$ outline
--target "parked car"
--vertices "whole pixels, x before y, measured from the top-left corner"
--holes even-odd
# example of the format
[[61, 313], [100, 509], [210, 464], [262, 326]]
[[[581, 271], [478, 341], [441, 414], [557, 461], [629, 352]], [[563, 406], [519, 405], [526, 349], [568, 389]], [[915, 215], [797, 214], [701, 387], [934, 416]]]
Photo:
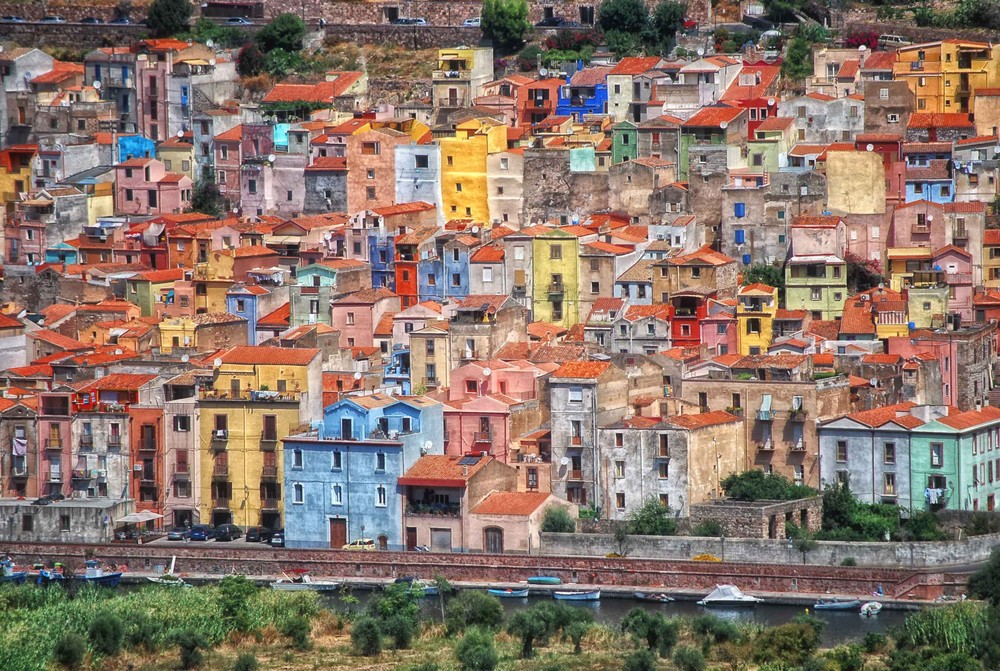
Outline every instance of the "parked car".
[[214, 528], [209, 525], [198, 525], [191, 528], [190, 533], [190, 539], [193, 541], [206, 541], [211, 540], [214, 536]]
[[24, 23], [27, 21], [23, 17], [10, 15], [6, 16], [0, 17], [0, 22], [7, 23]]
[[48, 15], [42, 17], [41, 22], [46, 23], [66, 23], [66, 18], [56, 15]]
[[104, 22], [103, 20], [97, 17], [86, 17], [81, 19], [80, 23], [85, 24], [103, 24]]
[[241, 17], [229, 17], [226, 22], [227, 25], [253, 25], [253, 22], [245, 18]]
[[121, 16], [110, 20], [108, 24], [117, 25], [130, 25], [135, 23], [129, 17]]
[[245, 537], [245, 541], [249, 543], [252, 542], [261, 542], [261, 537], [264, 531], [263, 527], [254, 526], [246, 528]]
[[463, 27], [472, 27], [477, 28], [481, 27], [481, 17], [477, 17], [473, 18], [466, 19], [463, 23]]
[[399, 17], [391, 22], [395, 25], [415, 25], [424, 26], [429, 25], [425, 18], [419, 17], [409, 18], [403, 17]]
[[377, 547], [376, 543], [373, 539], [367, 538], [362, 539], [357, 539], [349, 543], [342, 546], [342, 550], [369, 551], [376, 551]]
[[167, 532], [167, 540], [172, 541], [180, 541], [190, 538], [191, 532], [189, 528], [182, 526], [177, 526]]
[[581, 25], [577, 22], [571, 21], [559, 16], [553, 16], [551, 17], [545, 18], [535, 24], [538, 27], [578, 27]]
[[223, 524], [216, 527], [214, 536], [216, 541], [226, 542], [238, 539], [243, 536], [243, 531], [238, 526], [231, 524]]
[[283, 528], [274, 532], [270, 540], [270, 545], [273, 547], [285, 547], [285, 541], [284, 530]]
[[259, 536], [259, 542], [269, 544], [274, 535], [278, 530], [274, 529], [266, 528], [261, 528]]

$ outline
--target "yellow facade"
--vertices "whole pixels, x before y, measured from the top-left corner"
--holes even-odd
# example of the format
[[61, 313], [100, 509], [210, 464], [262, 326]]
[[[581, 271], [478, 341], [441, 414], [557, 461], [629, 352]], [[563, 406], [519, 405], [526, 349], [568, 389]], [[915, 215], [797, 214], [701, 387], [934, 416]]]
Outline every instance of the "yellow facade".
[[884, 164], [881, 155], [876, 152], [830, 151], [826, 163], [828, 201], [827, 208], [830, 212], [837, 214], [881, 214], [885, 212], [886, 185]]
[[114, 215], [115, 202], [114, 193], [114, 185], [112, 182], [95, 184], [93, 191], [89, 196], [87, 203], [87, 211], [88, 225], [93, 226], [97, 225], [98, 218], [105, 217], [109, 217]]
[[983, 246], [982, 253], [982, 264], [983, 272], [982, 276], [986, 287], [991, 288], [995, 288], [1000, 287], [1000, 239], [991, 239], [993, 236], [987, 231], [987, 239]]
[[196, 332], [196, 325], [192, 320], [186, 317], [163, 319], [158, 326], [160, 331], [160, 346], [161, 352], [168, 354], [172, 352], [174, 347], [197, 347]]
[[15, 146], [0, 152], [0, 198], [8, 216], [13, 215], [15, 202], [19, 200], [19, 194], [29, 191], [32, 187], [32, 162], [37, 150], [37, 146], [31, 145]]
[[491, 119], [473, 119], [457, 125], [455, 137], [441, 138], [439, 142], [441, 149], [441, 186], [444, 214], [445, 218], [466, 218], [485, 223], [489, 222], [489, 212], [487, 172], [487, 155], [505, 151], [507, 146], [507, 127]]
[[959, 40], [945, 40], [941, 42], [910, 45], [899, 49], [894, 67], [894, 79], [906, 82], [916, 96], [916, 112], [943, 113], [974, 113], [974, 94], [977, 89], [994, 88], [1000, 85], [1000, 70], [999, 47], [982, 42]]
[[535, 235], [532, 241], [533, 299], [533, 318], [537, 321], [544, 321], [570, 327], [580, 322], [579, 307], [579, 240], [575, 235], [555, 229]]
[[182, 143], [175, 143], [169, 146], [161, 146], [157, 151], [159, 159], [165, 163], [166, 171], [185, 175], [194, 180], [196, 179], [195, 168], [195, 154], [193, 145]]
[[766, 354], [773, 338], [773, 323], [778, 306], [777, 289], [763, 284], [754, 284], [739, 289], [736, 315], [738, 326], [738, 350], [741, 355]]

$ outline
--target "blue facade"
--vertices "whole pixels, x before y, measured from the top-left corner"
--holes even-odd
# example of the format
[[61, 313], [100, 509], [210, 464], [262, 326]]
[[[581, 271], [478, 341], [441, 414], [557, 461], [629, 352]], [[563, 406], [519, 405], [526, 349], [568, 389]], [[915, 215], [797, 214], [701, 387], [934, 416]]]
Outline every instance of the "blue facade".
[[395, 293], [395, 269], [394, 265], [395, 243], [394, 236], [384, 234], [380, 236], [378, 230], [369, 230], [368, 237], [369, 258], [372, 270], [372, 287], [386, 287]]
[[950, 203], [954, 201], [954, 186], [952, 180], [906, 180], [906, 203], [923, 200], [939, 204]]
[[227, 313], [247, 319], [248, 339], [248, 345], [257, 345], [258, 300], [258, 296], [238, 287], [227, 292], [226, 299]]
[[118, 162], [124, 162], [131, 158], [150, 158], [156, 156], [156, 142], [141, 135], [120, 135], [117, 137], [118, 149]]
[[578, 121], [582, 119], [583, 115], [592, 114], [598, 115], [607, 113], [608, 95], [606, 80], [595, 86], [574, 86], [572, 80], [574, 76], [568, 76], [565, 86], [561, 88], [556, 110], [556, 116], [572, 116]]
[[284, 469], [286, 546], [301, 548], [330, 547], [332, 520], [346, 520], [347, 541], [371, 537], [393, 551], [403, 549], [402, 515], [403, 497], [397, 480], [424, 453], [443, 454], [443, 412], [441, 403], [422, 397], [404, 398], [382, 395], [363, 397], [349, 397], [325, 408], [323, 421], [315, 435], [292, 436], [284, 440]]
[[626, 299], [630, 305], [652, 305], [652, 282], [641, 282], [617, 281], [614, 286], [613, 293], [614, 297]]
[[395, 345], [391, 353], [389, 365], [384, 368], [383, 381], [385, 385], [390, 387], [397, 386], [401, 387], [403, 395], [409, 395], [411, 392], [411, 387], [410, 374], [411, 370], [410, 361], [410, 350], [400, 345]]
[[470, 251], [469, 247], [459, 242], [454, 241], [444, 244], [437, 244], [435, 253], [418, 261], [418, 300], [422, 302], [429, 300], [443, 302], [445, 298], [463, 299], [469, 295], [470, 276], [469, 271]]
[[45, 263], [61, 263], [74, 264], [78, 263], [78, 250], [74, 247], [65, 243], [59, 243], [46, 249], [45, 258]]

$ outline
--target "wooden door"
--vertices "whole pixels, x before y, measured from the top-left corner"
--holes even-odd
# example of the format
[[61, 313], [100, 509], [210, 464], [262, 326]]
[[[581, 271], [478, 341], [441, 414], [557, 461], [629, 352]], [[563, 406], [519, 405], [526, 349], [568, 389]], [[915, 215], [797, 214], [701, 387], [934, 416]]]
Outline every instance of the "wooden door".
[[489, 527], [484, 530], [484, 548], [486, 553], [493, 554], [502, 554], [504, 550], [503, 547], [503, 529], [496, 527]]
[[414, 527], [406, 527], [406, 550], [412, 551], [416, 548], [417, 544], [417, 529]]
[[347, 521], [344, 519], [330, 519], [330, 547], [336, 549], [341, 549], [347, 542]]

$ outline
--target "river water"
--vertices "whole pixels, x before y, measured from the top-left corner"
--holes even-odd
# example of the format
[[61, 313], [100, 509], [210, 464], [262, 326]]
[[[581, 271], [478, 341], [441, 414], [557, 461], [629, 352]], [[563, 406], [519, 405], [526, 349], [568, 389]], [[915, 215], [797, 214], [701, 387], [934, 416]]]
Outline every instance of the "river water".
[[[691, 601], [678, 601], [665, 604], [638, 602], [628, 598], [611, 598], [604, 595], [600, 601], [568, 604], [593, 611], [596, 621], [612, 627], [617, 627], [628, 611], [637, 606], [651, 611], [660, 612], [669, 617], [690, 618], [707, 613], [738, 623], [747, 622], [770, 626], [784, 624], [805, 610], [803, 606], [761, 604], [754, 608], [740, 609], [704, 608]], [[888, 633], [890, 629], [903, 625], [907, 611], [883, 609], [877, 617], [863, 619], [857, 611], [813, 611], [810, 607], [810, 612], [826, 622], [821, 638], [822, 646], [829, 647], [844, 643], [859, 642], [869, 632]], [[508, 614], [551, 599], [543, 596], [532, 596], [522, 599], [500, 599]], [[430, 597], [424, 600], [424, 611], [427, 618], [440, 619], [438, 597]], [[328, 607], [336, 609], [344, 609], [337, 596], [322, 596]], [[370, 592], [357, 590], [353, 594], [364, 604], [370, 596]]]

